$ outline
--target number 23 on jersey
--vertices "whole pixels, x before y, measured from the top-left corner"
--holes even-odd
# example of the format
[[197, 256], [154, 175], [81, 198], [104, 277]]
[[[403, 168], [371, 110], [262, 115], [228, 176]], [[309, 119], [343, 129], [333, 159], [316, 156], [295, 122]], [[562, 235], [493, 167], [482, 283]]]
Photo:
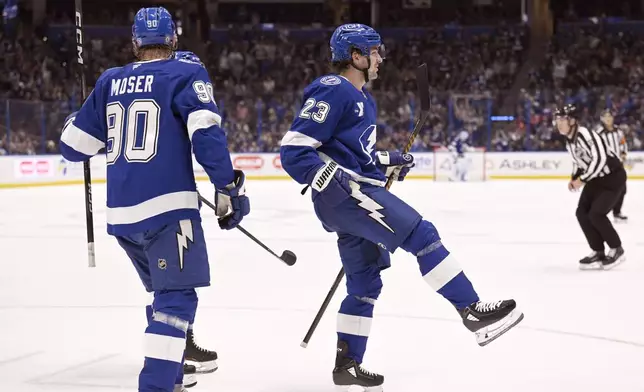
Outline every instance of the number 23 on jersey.
[[[327, 102], [323, 101], [317, 101], [313, 98], [308, 98], [305, 102], [301, 111], [298, 117], [305, 119], [311, 119], [319, 123], [323, 123], [326, 119], [330, 110], [330, 106]], [[311, 111], [314, 107], [317, 108], [317, 112], [311, 113]]]

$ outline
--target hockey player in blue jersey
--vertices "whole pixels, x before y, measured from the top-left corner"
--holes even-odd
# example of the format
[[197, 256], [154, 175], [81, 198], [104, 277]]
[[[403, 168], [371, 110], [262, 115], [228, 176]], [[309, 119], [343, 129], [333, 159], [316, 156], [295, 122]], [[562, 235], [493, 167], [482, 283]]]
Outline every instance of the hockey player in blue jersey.
[[452, 153], [453, 159], [453, 165], [452, 176], [448, 179], [451, 181], [467, 181], [468, 168], [470, 160], [468, 158], [466, 153], [472, 149], [467, 143], [469, 136], [468, 131], [461, 131], [448, 147], [448, 150]]
[[303, 106], [281, 143], [281, 161], [285, 170], [299, 183], [310, 185], [315, 212], [325, 230], [336, 233], [340, 258], [346, 273], [348, 294], [341, 305], [337, 320], [338, 346], [333, 378], [335, 384], [346, 391], [354, 385], [373, 391], [381, 390], [384, 376], [363, 369], [361, 364], [365, 353], [375, 304], [382, 288], [381, 271], [390, 266], [390, 254], [399, 248], [416, 255], [423, 279], [455, 307], [467, 328], [474, 333], [479, 345], [486, 345], [517, 324], [523, 317], [513, 300], [482, 302], [457, 261], [443, 245], [437, 229], [410, 206], [384, 188], [387, 176], [392, 175], [401, 182], [413, 164], [413, 157], [408, 154], [376, 151], [376, 103], [365, 87], [366, 82], [376, 78], [382, 58], [379, 53], [381, 38], [373, 28], [359, 24], [347, 24], [337, 28], [330, 39], [332, 62], [337, 73], [318, 78], [303, 91]]
[[[200, 347], [195, 341], [193, 324], [189, 324], [187, 334], [185, 354], [184, 373], [211, 373], [218, 369], [217, 361], [218, 357], [217, 352]], [[199, 57], [192, 52], [188, 51], [175, 51], [174, 58], [181, 61], [192, 62], [206, 68]], [[151, 314], [152, 310], [151, 304], [148, 309], [148, 313]]]
[[69, 117], [61, 136], [60, 151], [67, 160], [83, 162], [105, 148], [107, 165], [107, 232], [115, 237], [132, 261], [147, 291], [154, 293], [153, 310], [149, 315], [144, 338], [144, 365], [139, 377], [139, 392], [175, 392], [184, 390], [182, 366], [189, 327], [194, 321], [198, 300], [195, 288], [210, 285], [210, 272], [192, 163], [192, 152], [214, 185], [216, 211], [221, 229], [233, 229], [251, 209], [244, 188], [244, 173], [233, 169], [220, 116], [212, 94], [212, 87], [206, 70], [198, 63], [172, 57], [178, 40], [172, 16], [163, 7], [140, 9], [136, 15], [133, 27], [134, 53], [139, 61], [105, 71], [97, 81], [94, 89], [78, 112]]

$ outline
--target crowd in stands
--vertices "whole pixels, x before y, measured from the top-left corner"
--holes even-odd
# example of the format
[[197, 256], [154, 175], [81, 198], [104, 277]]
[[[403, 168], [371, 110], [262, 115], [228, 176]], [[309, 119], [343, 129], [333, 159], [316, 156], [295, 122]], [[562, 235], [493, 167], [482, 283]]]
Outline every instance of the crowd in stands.
[[[627, 132], [630, 148], [642, 148], [643, 97], [639, 85], [644, 68], [640, 40], [627, 34], [576, 31], [558, 33], [551, 45], [545, 64], [531, 73], [531, 85], [523, 91], [515, 122], [508, 127], [492, 131], [489, 118], [499, 106], [524, 61], [528, 41], [526, 28], [518, 25], [500, 25], [486, 32], [469, 34], [454, 28], [439, 28], [398, 36], [384, 34], [386, 57], [378, 80], [370, 84], [379, 108], [379, 149], [396, 149], [405, 144], [417, 112], [414, 68], [423, 61], [428, 64], [432, 101], [431, 117], [414, 145], [413, 151], [426, 151], [449, 142], [462, 129], [469, 131], [475, 144], [501, 151], [532, 150], [562, 150], [563, 144], [552, 128], [552, 108], [566, 101], [573, 101], [585, 108], [583, 123], [596, 122], [599, 111], [609, 105], [618, 113], [617, 119]], [[236, 35], [226, 42], [208, 42], [202, 59], [209, 71], [215, 87], [215, 97], [222, 112], [230, 150], [238, 152], [278, 152], [280, 140], [300, 108], [301, 91], [309, 82], [328, 71], [328, 32], [305, 41], [292, 39], [285, 28], [277, 34], [248, 33]], [[67, 114], [78, 107], [80, 98], [74, 65], [73, 34], [50, 34], [42, 38], [32, 31], [21, 31], [14, 41], [0, 36], [0, 154], [22, 154], [55, 153], [62, 123]], [[126, 35], [106, 38], [91, 37], [87, 45], [90, 83], [108, 68], [133, 61], [130, 39]]]
[[530, 76], [530, 87], [524, 91], [517, 113], [521, 119], [519, 128], [521, 133], [530, 132], [521, 138], [524, 149], [559, 149], [563, 147], [559, 139], [553, 138], [552, 115], [555, 107], [567, 103], [573, 103], [582, 109], [581, 123], [591, 125], [597, 124], [599, 115], [602, 110], [609, 109], [613, 111], [616, 123], [624, 132], [630, 149], [641, 150], [644, 146], [644, 85], [644, 44], [640, 35], [628, 30], [612, 29], [602, 25], [560, 31], [550, 43], [545, 63], [538, 69], [533, 69]]

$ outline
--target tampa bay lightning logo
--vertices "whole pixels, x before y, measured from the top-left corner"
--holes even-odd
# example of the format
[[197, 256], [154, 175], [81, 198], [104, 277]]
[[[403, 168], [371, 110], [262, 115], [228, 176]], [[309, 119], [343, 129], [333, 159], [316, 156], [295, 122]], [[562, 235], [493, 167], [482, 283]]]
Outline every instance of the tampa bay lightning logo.
[[375, 164], [374, 155], [374, 151], [377, 140], [377, 134], [376, 125], [371, 125], [366, 129], [364, 130], [360, 137], [360, 143], [363, 151], [367, 156], [370, 160], [366, 164]]
[[352, 23], [353, 24], [346, 24], [341, 26], [340, 29], [343, 31], [352, 31], [359, 32], [365, 30], [364, 26], [365, 25]]
[[331, 86], [332, 85], [339, 85], [341, 82], [340, 78], [336, 76], [332, 75], [328, 75], [330, 76], [326, 76], [320, 79], [320, 83], [322, 84]]

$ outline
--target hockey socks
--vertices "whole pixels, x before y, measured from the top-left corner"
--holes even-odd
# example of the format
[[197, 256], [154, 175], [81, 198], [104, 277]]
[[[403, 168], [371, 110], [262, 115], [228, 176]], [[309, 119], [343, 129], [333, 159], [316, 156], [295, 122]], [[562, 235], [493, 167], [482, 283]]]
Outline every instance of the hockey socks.
[[353, 359], [358, 363], [362, 363], [363, 357], [366, 350], [367, 343], [371, 328], [375, 299], [371, 302], [367, 302], [368, 298], [364, 299], [348, 295], [342, 303], [337, 320], [337, 328], [338, 340], [347, 342], [349, 348], [345, 354], [349, 357]]
[[[178, 290], [176, 291], [163, 291], [156, 294], [153, 306], [153, 310], [144, 338], [144, 351], [145, 359], [144, 366], [139, 376], [139, 392], [170, 392], [174, 390], [176, 384], [180, 384], [183, 378], [182, 365], [186, 343], [186, 335], [190, 320], [194, 318], [197, 302], [195, 290]], [[145, 313], [151, 312], [149, 306]]]
[[382, 252], [378, 246], [366, 240], [352, 236], [340, 236], [339, 241], [340, 255], [345, 266], [347, 294], [341, 305], [337, 319], [337, 326], [338, 340], [346, 342], [348, 346], [343, 355], [355, 360], [358, 364], [362, 362], [371, 328], [374, 308], [383, 286], [380, 274], [381, 268], [379, 264], [386, 262], [381, 260]]
[[[148, 327], [153, 320], [154, 311], [153, 306], [154, 305], [150, 304], [146, 306], [146, 315]], [[182, 386], [184, 381], [184, 372], [185, 366], [184, 364], [184, 368], [180, 368], [180, 371], [179, 371], [175, 380], [175, 385], [178, 386]], [[153, 302], [154, 300], [154, 295], [155, 294], [151, 293], [151, 298]], [[189, 329], [193, 326], [191, 325], [190, 324]], [[194, 382], [190, 379], [190, 383]], [[183, 360], [182, 358], [182, 362], [184, 362]]]
[[457, 309], [461, 310], [478, 301], [479, 297], [457, 261], [442, 244], [441, 239], [434, 225], [427, 221], [423, 220], [419, 224], [405, 241], [401, 247], [407, 251], [417, 256], [421, 274], [430, 287], [436, 291], [453, 304]]

